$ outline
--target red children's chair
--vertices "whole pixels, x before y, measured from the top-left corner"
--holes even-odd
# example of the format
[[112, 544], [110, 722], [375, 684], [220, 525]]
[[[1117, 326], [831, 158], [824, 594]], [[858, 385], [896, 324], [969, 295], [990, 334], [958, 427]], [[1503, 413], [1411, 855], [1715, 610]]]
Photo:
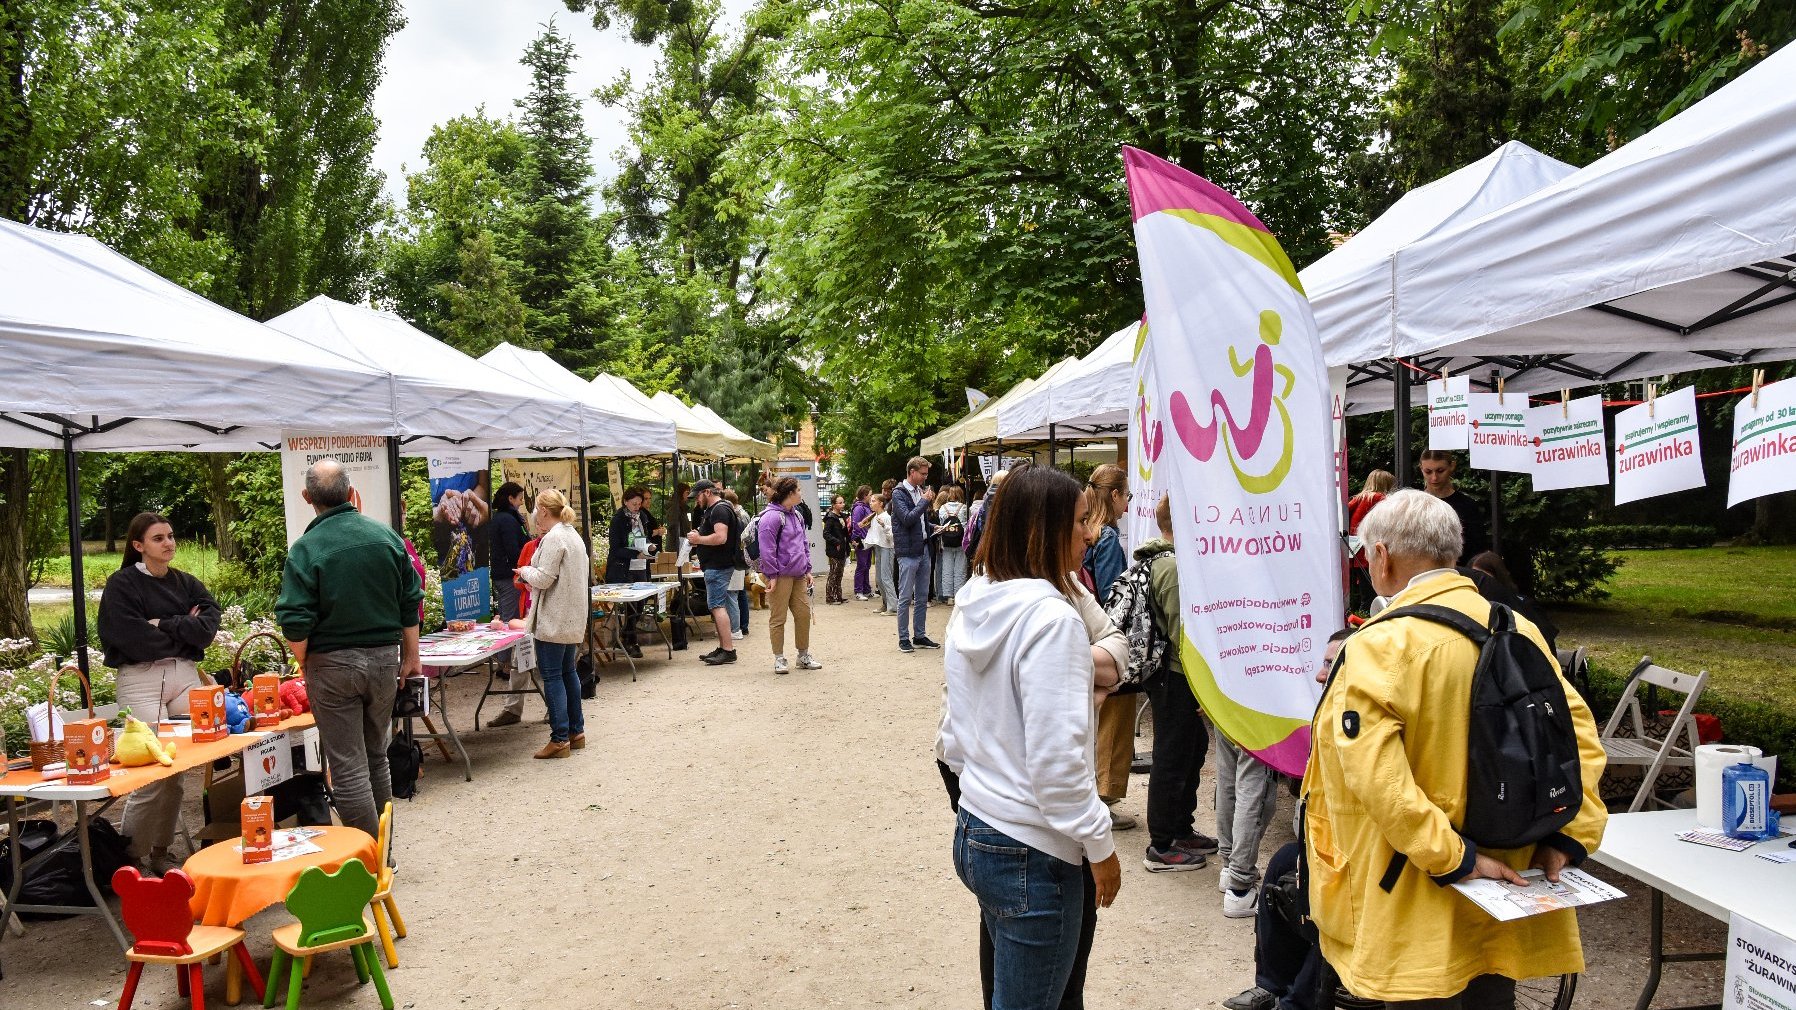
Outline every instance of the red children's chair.
[[190, 998], [193, 1010], [204, 1010], [202, 962], [228, 950], [236, 957], [258, 998], [264, 994], [263, 981], [243, 942], [244, 931], [231, 927], [194, 925], [189, 904], [195, 890], [192, 880], [181, 870], [171, 870], [161, 878], [143, 876], [135, 867], [121, 867], [112, 878], [112, 888], [121, 900], [121, 915], [136, 941], [126, 954], [130, 967], [118, 1010], [130, 1009], [144, 964], [169, 964], [176, 968], [179, 995]]

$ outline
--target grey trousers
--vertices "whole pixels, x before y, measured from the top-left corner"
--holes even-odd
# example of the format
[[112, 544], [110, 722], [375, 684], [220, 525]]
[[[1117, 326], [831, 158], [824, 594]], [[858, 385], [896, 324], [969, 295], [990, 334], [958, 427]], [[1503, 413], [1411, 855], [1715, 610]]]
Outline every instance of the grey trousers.
[[1232, 889], [1247, 890], [1260, 883], [1258, 858], [1262, 840], [1277, 810], [1277, 772], [1233, 744], [1212, 725], [1212, 736], [1216, 750], [1217, 814], [1219, 853], [1227, 879], [1223, 882]]
[[[188, 689], [204, 685], [194, 662], [180, 659], [167, 659], [149, 663], [125, 665], [117, 672], [116, 687], [118, 704], [130, 708], [132, 716], [145, 723], [155, 732], [159, 721], [166, 716], [188, 716]], [[183, 775], [176, 775], [131, 792], [125, 800], [122, 829], [130, 840], [129, 853], [140, 860], [151, 851], [168, 849], [175, 834], [184, 800]]]
[[391, 780], [387, 754], [399, 666], [398, 646], [344, 649], [306, 656], [307, 691], [319, 731], [321, 748], [329, 771], [332, 801], [343, 824], [377, 835], [379, 813], [391, 799]]

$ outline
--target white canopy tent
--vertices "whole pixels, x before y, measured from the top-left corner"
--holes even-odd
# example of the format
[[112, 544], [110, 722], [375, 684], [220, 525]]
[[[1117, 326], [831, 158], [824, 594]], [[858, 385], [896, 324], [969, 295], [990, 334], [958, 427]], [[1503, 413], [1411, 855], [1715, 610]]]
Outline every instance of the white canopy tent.
[[1054, 377], [1077, 363], [1078, 359], [1069, 357], [1057, 362], [1040, 376], [1019, 382], [1003, 395], [989, 400], [977, 410], [971, 412], [953, 424], [921, 439], [921, 455], [932, 456], [963, 449], [983, 449], [1004, 440], [998, 434], [999, 413], [1008, 405], [1028, 395], [1029, 391], [1052, 381]]
[[1095, 349], [1047, 381], [1038, 380], [1030, 390], [1000, 406], [997, 422], [997, 435], [1005, 440], [1036, 441], [1053, 437], [1057, 442], [1125, 437], [1134, 395], [1134, 354], [1142, 323], [1136, 322], [1112, 334]]
[[1690, 109], [1583, 169], [1484, 216], [1446, 228], [1393, 253], [1389, 344], [1329, 356], [1330, 364], [1351, 364], [1350, 412], [1389, 408], [1393, 398], [1389, 362], [1353, 362], [1352, 357], [1407, 358], [1432, 373], [1445, 369], [1480, 379], [1498, 371], [1510, 391], [1541, 392], [1716, 366], [1796, 359], [1796, 188], [1789, 183], [1796, 158], [1796, 45], [1777, 52]]
[[706, 405], [702, 404], [694, 404], [691, 409], [700, 418], [716, 426], [735, 442], [745, 455], [755, 459], [770, 460], [777, 458], [777, 449], [773, 444], [762, 439], [758, 439], [742, 431]]
[[667, 416], [651, 411], [627, 396], [613, 395], [589, 383], [542, 352], [524, 349], [502, 342], [477, 360], [513, 378], [549, 393], [556, 399], [579, 401], [589, 411], [606, 419], [607, 428], [576, 447], [591, 455], [621, 457], [664, 455], [676, 451], [677, 437], [674, 423]]
[[737, 437], [726, 431], [727, 423], [721, 425], [700, 415], [695, 409], [668, 392], [658, 392], [651, 398], [654, 405], [704, 445], [706, 454], [722, 462], [747, 462], [752, 460], [773, 458], [772, 446], [767, 443], [744, 436]]

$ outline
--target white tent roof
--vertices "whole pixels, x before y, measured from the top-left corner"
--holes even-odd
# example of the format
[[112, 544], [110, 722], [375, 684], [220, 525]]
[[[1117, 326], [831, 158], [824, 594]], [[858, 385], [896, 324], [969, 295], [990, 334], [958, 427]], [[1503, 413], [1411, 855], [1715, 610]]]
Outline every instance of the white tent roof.
[[773, 444], [763, 439], [757, 439], [741, 430], [706, 405], [702, 404], [694, 404], [691, 409], [696, 415], [717, 427], [738, 444], [742, 453], [753, 458], [771, 460], [777, 457], [777, 450]]
[[1313, 308], [1327, 361], [1331, 366], [1387, 356], [1392, 343], [1394, 291], [1393, 261], [1399, 251], [1427, 237], [1485, 216], [1572, 174], [1576, 168], [1513, 140], [1482, 159], [1404, 195], [1381, 216], [1338, 247], [1300, 272], [1299, 278]]
[[[401, 452], [415, 455], [446, 447], [498, 450], [582, 445], [589, 441], [588, 434], [603, 432], [611, 419], [575, 400], [551, 394], [488, 365], [440, 341], [393, 314], [320, 296], [268, 322], [268, 326], [317, 346], [435, 389], [438, 415], [429, 427], [447, 437], [417, 436], [406, 439]], [[489, 429], [486, 435], [461, 438], [473, 423]]]
[[998, 421], [1001, 410], [1007, 405], [1013, 403], [1041, 384], [1049, 382], [1064, 370], [1076, 364], [1078, 359], [1068, 357], [1056, 363], [1040, 376], [1020, 382], [1001, 396], [992, 399], [950, 426], [923, 438], [921, 442], [921, 454], [929, 456], [938, 455], [949, 450], [972, 446], [981, 446], [998, 440]]
[[1056, 439], [1071, 440], [1095, 437], [1121, 437], [1127, 429], [1134, 392], [1134, 354], [1141, 323], [1137, 322], [1112, 334], [1103, 343], [1048, 382], [1037, 382], [1033, 388], [999, 408], [996, 434], [1003, 439], [1039, 440], [1049, 438], [1052, 423]]
[[604, 419], [605, 427], [597, 432], [590, 431], [583, 447], [592, 455], [616, 457], [659, 455], [675, 451], [676, 433], [673, 423], [665, 417], [645, 412], [627, 397], [606, 395], [542, 352], [522, 349], [503, 342], [478, 359], [483, 363], [561, 399], [576, 401], [584, 405], [589, 416], [595, 413]]
[[[1496, 368], [1512, 391], [1538, 392], [1720, 365], [1796, 358], [1796, 190], [1789, 182], [1796, 155], [1796, 45], [1776, 52], [1703, 101], [1604, 158], [1492, 214], [1426, 238], [1395, 255], [1394, 343], [1377, 354], [1415, 357], [1423, 368], [1484, 376]], [[1348, 395], [1358, 409], [1371, 400], [1389, 404], [1389, 381], [1375, 381], [1380, 370], [1361, 366]]]
[[77, 448], [254, 449], [263, 440], [275, 441], [283, 428], [383, 435], [425, 434], [430, 408], [385, 371], [297, 340], [214, 304], [122, 256], [91, 238], [43, 231], [0, 220], [0, 350], [13, 381], [0, 388], [0, 445], [57, 448], [65, 419], [78, 434]]
[[657, 392], [652, 398], [652, 402], [665, 413], [674, 418], [681, 427], [693, 433], [695, 439], [702, 437], [706, 453], [723, 461], [742, 462], [754, 459], [772, 459], [774, 454], [769, 444], [743, 436], [739, 438], [724, 430], [727, 424], [723, 426], [702, 416], [693, 408], [668, 392]]

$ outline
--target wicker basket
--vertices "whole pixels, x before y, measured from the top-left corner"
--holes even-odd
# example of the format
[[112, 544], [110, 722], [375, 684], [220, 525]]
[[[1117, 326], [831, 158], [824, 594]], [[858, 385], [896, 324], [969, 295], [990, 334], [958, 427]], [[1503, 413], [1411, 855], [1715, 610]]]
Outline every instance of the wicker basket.
[[244, 655], [250, 645], [260, 639], [266, 639], [275, 644], [281, 651], [283, 666], [281, 676], [285, 679], [298, 675], [295, 670], [296, 665], [292, 653], [285, 640], [276, 635], [266, 632], [258, 632], [243, 640], [239, 645], [234, 655], [229, 673], [231, 678], [230, 688], [235, 692], [240, 694], [249, 687], [250, 676], [245, 672]]
[[[64, 748], [62, 740], [32, 741], [28, 749], [32, 769], [40, 771], [49, 765], [63, 762]], [[72, 661], [59, 669], [48, 693], [52, 709], [57, 708], [54, 696], [64, 674], [74, 672], [82, 687], [90, 718], [96, 717], [91, 685], [86, 672]]]

